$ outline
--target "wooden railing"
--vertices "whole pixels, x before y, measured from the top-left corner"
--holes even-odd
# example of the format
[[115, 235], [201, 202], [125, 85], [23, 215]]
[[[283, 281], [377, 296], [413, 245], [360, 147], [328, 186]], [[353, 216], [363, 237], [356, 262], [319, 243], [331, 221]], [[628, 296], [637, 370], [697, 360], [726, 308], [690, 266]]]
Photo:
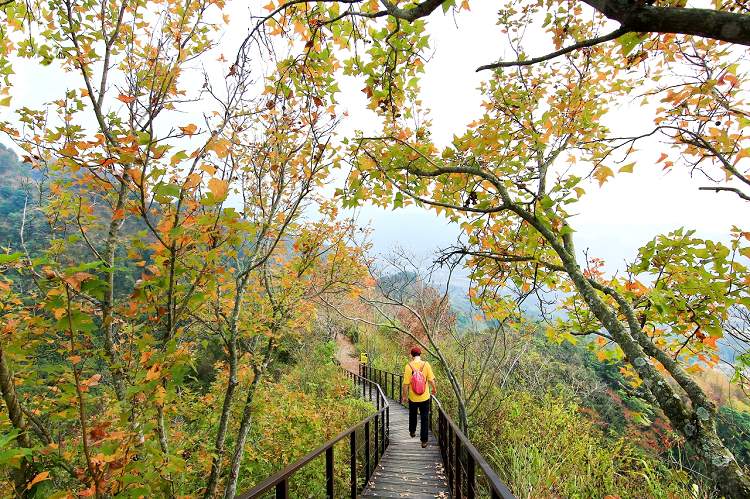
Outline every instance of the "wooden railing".
[[[237, 496], [242, 499], [257, 498], [274, 489], [276, 498], [285, 499], [289, 496], [289, 486], [292, 476], [315, 459], [325, 454], [326, 497], [330, 499], [347, 495], [355, 499], [368, 481], [377, 464], [388, 446], [390, 434], [390, 408], [388, 399], [380, 385], [365, 377], [342, 368], [345, 373], [354, 383], [361, 396], [373, 401], [376, 406], [376, 412], [338, 435], [302, 458], [264, 480], [251, 489]], [[349, 438], [349, 489], [346, 494], [335, 490], [334, 472], [334, 445]], [[357, 458], [358, 450], [357, 433], [360, 429], [364, 440], [363, 464], [358, 467]], [[364, 476], [360, 477], [360, 469]]]
[[[454, 499], [482, 497], [490, 497], [494, 499], [515, 499], [514, 495], [502, 482], [488, 463], [446, 412], [438, 399], [434, 395], [431, 399], [430, 414], [430, 426], [438, 441], [451, 495]], [[400, 402], [403, 379], [403, 375], [361, 365], [360, 375], [379, 384], [384, 383], [385, 391], [391, 398]], [[477, 478], [477, 471], [483, 475], [481, 482]]]

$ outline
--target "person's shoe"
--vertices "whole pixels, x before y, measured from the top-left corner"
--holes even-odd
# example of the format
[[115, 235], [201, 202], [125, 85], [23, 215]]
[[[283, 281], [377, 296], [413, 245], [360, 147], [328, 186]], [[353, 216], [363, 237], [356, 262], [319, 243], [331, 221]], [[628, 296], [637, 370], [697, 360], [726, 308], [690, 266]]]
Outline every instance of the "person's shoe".
[[411, 432], [410, 435], [411, 438], [413, 438], [417, 435], [415, 433]]
[[426, 442], [422, 442], [421, 445], [422, 448], [426, 448], [428, 445], [428, 443]]

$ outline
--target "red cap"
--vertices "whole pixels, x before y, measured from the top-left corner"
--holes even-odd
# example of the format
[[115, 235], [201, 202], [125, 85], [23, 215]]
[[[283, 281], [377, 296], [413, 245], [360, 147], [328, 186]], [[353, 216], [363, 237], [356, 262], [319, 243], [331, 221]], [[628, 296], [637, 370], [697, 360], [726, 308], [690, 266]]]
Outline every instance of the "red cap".
[[411, 349], [411, 356], [418, 356], [422, 354], [421, 349], [417, 346], [416, 346]]

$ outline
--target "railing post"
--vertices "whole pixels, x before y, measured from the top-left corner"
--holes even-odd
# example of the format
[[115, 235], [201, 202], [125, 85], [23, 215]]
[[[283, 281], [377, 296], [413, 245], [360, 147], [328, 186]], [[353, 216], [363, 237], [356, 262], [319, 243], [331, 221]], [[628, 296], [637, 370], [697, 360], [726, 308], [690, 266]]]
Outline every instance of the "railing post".
[[365, 483], [369, 481], [370, 473], [370, 437], [369, 433], [370, 425], [368, 420], [364, 426], [365, 436], [364, 434], [365, 446]]
[[447, 432], [447, 422], [444, 414], [441, 410], [440, 415], [440, 419], [442, 428], [440, 429], [441, 449], [442, 456], [444, 464], [447, 463], [447, 438], [446, 440]]
[[374, 418], [374, 444], [373, 465], [373, 469], [376, 468], [379, 461], [379, 422], [380, 424], [379, 418], [379, 414], [376, 414]]
[[389, 416], [390, 406], [386, 408], [386, 441], [385, 445], [387, 449], [387, 447], [390, 443], [390, 423]]
[[476, 495], [475, 472], [475, 462], [474, 458], [471, 453], [467, 452], [467, 499], [475, 499]]
[[351, 499], [356, 499], [358, 490], [357, 484], [356, 443], [356, 428], [350, 435], [350, 478], [351, 482], [350, 487]]
[[288, 499], [288, 478], [284, 478], [283, 481], [277, 484], [275, 492], [276, 499]]
[[429, 401], [428, 413], [429, 429], [434, 432], [434, 428], [432, 420], [433, 413], [432, 415], [433, 409], [433, 401], [432, 396], [430, 396]]
[[386, 444], [386, 429], [388, 409], [387, 407], [386, 410], [381, 420], [381, 455], [385, 452]]
[[[369, 396], [369, 400], [372, 400], [372, 388], [373, 384], [371, 380], [368, 382]], [[369, 378], [368, 379], [369, 381]]]
[[456, 492], [453, 497], [457, 499], [461, 499], [462, 495], [462, 480], [461, 457], [461, 443], [458, 432], [454, 432], [454, 436], [455, 440], [454, 447], [455, 472], [454, 481], [456, 485]]
[[448, 483], [449, 489], [452, 494], [453, 488], [453, 478], [454, 474], [453, 465], [453, 437], [452, 439], [453, 430], [451, 426], [447, 424], [447, 451], [446, 470], [448, 479]]
[[327, 499], [334, 499], [334, 485], [333, 468], [334, 464], [333, 455], [333, 445], [326, 450], [326, 483]]

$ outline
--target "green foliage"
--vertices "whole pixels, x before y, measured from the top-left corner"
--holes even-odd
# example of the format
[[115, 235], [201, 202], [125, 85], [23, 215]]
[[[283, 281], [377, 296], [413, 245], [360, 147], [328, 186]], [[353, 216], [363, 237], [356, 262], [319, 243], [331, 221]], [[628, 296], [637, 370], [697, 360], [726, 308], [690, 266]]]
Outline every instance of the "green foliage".
[[[351, 397], [351, 384], [333, 362], [335, 347], [334, 342], [306, 342], [306, 354], [299, 358], [299, 362], [285, 367], [277, 382], [264, 384], [257, 396], [254, 411], [256, 420], [247, 445], [247, 452], [242, 468], [240, 489], [245, 489], [302, 457], [345, 429], [359, 421], [373, 410], [372, 405], [360, 399]], [[321, 497], [325, 495], [325, 464], [322, 456], [298, 472], [292, 482], [292, 492], [301, 497]], [[338, 490], [346, 490], [348, 482], [348, 452], [348, 438], [335, 450]]]
[[624, 439], [609, 440], [586, 418], [580, 415], [576, 404], [550, 394], [539, 397], [528, 392], [514, 391], [502, 400], [497, 413], [491, 421], [474, 431], [473, 440], [480, 450], [485, 452], [494, 469], [519, 497], [568, 497], [572, 498], [603, 497], [608, 494], [617, 495], [623, 498], [656, 498], [691, 497], [692, 488], [688, 475], [683, 471], [669, 469], [655, 457], [638, 448]]
[[719, 416], [717, 420], [717, 432], [724, 442], [726, 446], [730, 449], [740, 463], [747, 467], [750, 467], [750, 413], [740, 411], [728, 406], [724, 406], [719, 409]]

